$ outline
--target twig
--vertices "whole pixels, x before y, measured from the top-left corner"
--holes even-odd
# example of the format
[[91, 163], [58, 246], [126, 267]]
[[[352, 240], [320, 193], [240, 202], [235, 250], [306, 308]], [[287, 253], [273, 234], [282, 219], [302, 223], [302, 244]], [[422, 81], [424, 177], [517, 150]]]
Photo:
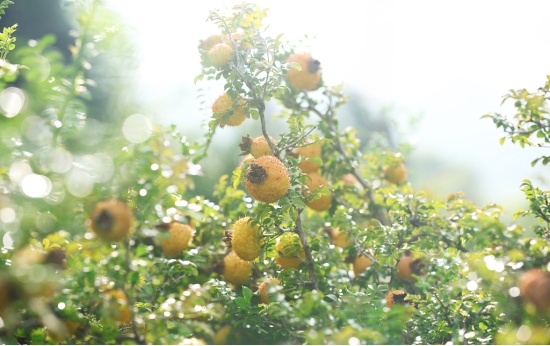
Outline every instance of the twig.
[[[128, 294], [128, 291], [125, 286], [126, 282], [127, 282], [128, 276], [131, 270], [130, 239], [128, 239], [124, 241], [125, 251], [125, 272], [123, 278], [123, 284], [121, 288], [128, 299], [128, 303], [130, 307], [131, 318], [132, 330], [134, 335], [133, 338], [137, 343], [142, 345], [146, 344], [141, 336], [138, 331], [137, 325], [134, 317], [134, 313], [133, 309], [135, 305], [135, 300], [133, 295]], [[133, 283], [130, 288], [131, 290], [133, 287]]]
[[445, 316], [444, 314], [445, 319], [447, 322], [449, 327], [452, 327], [452, 323], [453, 324], [449, 317], [449, 309], [447, 305], [442, 301], [435, 290], [436, 289], [431, 288], [430, 291], [434, 296], [443, 308], [445, 311]]
[[319, 290], [316, 277], [315, 268], [312, 255], [311, 254], [311, 249], [308, 243], [307, 238], [304, 231], [302, 227], [301, 216], [302, 209], [297, 209], [298, 215], [296, 219], [296, 230], [300, 238], [306, 258], [307, 262], [309, 277], [312, 285], [315, 290]]

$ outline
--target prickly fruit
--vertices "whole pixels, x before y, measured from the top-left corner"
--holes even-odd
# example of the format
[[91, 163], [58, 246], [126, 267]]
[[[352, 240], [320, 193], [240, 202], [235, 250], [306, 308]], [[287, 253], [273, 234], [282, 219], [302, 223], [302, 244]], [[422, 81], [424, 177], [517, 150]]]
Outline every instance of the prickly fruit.
[[[271, 149], [264, 136], [260, 136], [255, 138], [252, 138], [248, 136], [244, 137], [244, 135], [240, 144], [239, 145], [243, 155], [250, 154], [255, 158], [268, 155], [273, 155], [273, 151]], [[269, 136], [272, 143], [275, 145], [278, 143], [270, 136]]]
[[[329, 209], [332, 203], [332, 192], [329, 191], [329, 193], [316, 198], [310, 202], [307, 206], [313, 210], [321, 212]], [[316, 173], [310, 173], [308, 178], [306, 178], [306, 184], [309, 190], [313, 191], [322, 186], [327, 186], [325, 179]], [[311, 193], [304, 190], [303, 195], [307, 198]]]
[[200, 41], [199, 45], [199, 49], [204, 51], [208, 51], [209, 50], [215, 45], [222, 42], [222, 36], [217, 34], [214, 34], [205, 39]]
[[214, 114], [218, 117], [219, 121], [221, 127], [228, 126], [237, 126], [243, 123], [246, 119], [246, 103], [244, 100], [240, 99], [234, 102], [228, 94], [224, 93], [217, 98], [212, 105], [212, 110]]
[[405, 291], [401, 290], [394, 290], [389, 292], [388, 292], [385, 297], [387, 307], [391, 307], [395, 304], [400, 304], [404, 305], [407, 294]]
[[305, 258], [305, 253], [298, 235], [295, 233], [286, 232], [277, 239], [276, 248], [279, 254], [275, 261], [277, 265], [284, 269], [293, 268], [297, 268], [302, 263]]
[[407, 169], [404, 163], [403, 162], [399, 162], [391, 165], [385, 168], [383, 174], [385, 179], [390, 183], [398, 185], [406, 181], [407, 177]]
[[252, 225], [249, 217], [243, 217], [235, 222], [232, 227], [233, 234], [232, 239], [232, 247], [236, 254], [242, 259], [246, 261], [252, 261], [259, 257], [261, 249], [261, 244], [260, 229], [258, 225]]
[[106, 292], [107, 311], [109, 311], [109, 317], [115, 320], [118, 324], [125, 325], [131, 322], [131, 312], [127, 296], [122, 289], [115, 289]]
[[225, 256], [223, 263], [223, 270], [222, 274], [225, 280], [230, 283], [234, 285], [241, 285], [245, 284], [248, 280], [250, 276], [252, 271], [252, 267], [250, 262], [242, 260], [234, 251], [232, 251]]
[[413, 283], [418, 280], [412, 276], [414, 275], [423, 275], [423, 269], [425, 265], [422, 259], [419, 258], [417, 259], [414, 258], [412, 252], [406, 251], [401, 257], [397, 264], [397, 276], [400, 280]]
[[310, 173], [317, 172], [320, 167], [319, 163], [308, 159], [313, 158], [321, 158], [321, 145], [317, 142], [301, 147], [295, 149], [295, 153], [299, 156], [306, 158], [307, 159], [301, 162], [296, 167], [300, 168], [303, 173]]
[[362, 273], [373, 263], [371, 259], [367, 257], [360, 253], [357, 253], [354, 258], [354, 260], [352, 264], [352, 269], [356, 277]]
[[277, 290], [277, 286], [281, 285], [280, 284], [280, 282], [277, 278], [271, 277], [269, 277], [269, 278], [261, 283], [258, 287], [258, 289], [260, 293], [260, 299], [263, 304], [269, 304], [269, 301], [273, 294]]
[[290, 63], [297, 63], [301, 66], [301, 71], [293, 68], [287, 71], [287, 79], [291, 86], [299, 90], [312, 91], [318, 89], [321, 85], [321, 80], [322, 76], [321, 72], [320, 63], [318, 60], [313, 59], [310, 53], [292, 53], [285, 62]]
[[280, 160], [273, 156], [262, 156], [255, 159], [249, 166], [246, 175], [246, 182], [245, 187], [252, 197], [256, 200], [267, 203], [273, 203], [285, 196], [290, 186], [290, 179], [287, 168], [285, 166]]
[[190, 225], [184, 224], [177, 222], [172, 222], [166, 225], [167, 232], [162, 232], [159, 237], [160, 237], [160, 242], [163, 253], [168, 257], [177, 257], [191, 244], [195, 231]]
[[110, 199], [101, 201], [96, 204], [91, 216], [88, 220], [88, 225], [100, 239], [107, 241], [119, 241], [125, 238], [133, 231], [134, 223], [134, 217], [132, 212], [125, 203], [115, 199]]
[[233, 47], [229, 44], [223, 43], [218, 43], [208, 50], [207, 55], [208, 62], [213, 66], [219, 68], [224, 66], [231, 61], [234, 57], [234, 51]]
[[331, 243], [336, 246], [341, 248], [345, 248], [353, 244], [353, 241], [347, 231], [344, 231], [339, 228], [326, 227], [325, 230], [329, 235], [331, 240]]

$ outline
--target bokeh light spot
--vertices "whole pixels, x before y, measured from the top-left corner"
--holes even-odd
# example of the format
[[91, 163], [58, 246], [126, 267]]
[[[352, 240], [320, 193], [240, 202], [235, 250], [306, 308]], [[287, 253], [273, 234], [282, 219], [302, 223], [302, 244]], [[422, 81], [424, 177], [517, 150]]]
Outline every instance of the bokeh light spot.
[[20, 89], [14, 87], [10, 87], [3, 90], [0, 94], [0, 108], [2, 109], [2, 113], [7, 117], [10, 118], [14, 117], [20, 113], [24, 105], [26, 97], [24, 92]]
[[43, 198], [47, 196], [50, 192], [52, 188], [52, 184], [49, 178], [45, 176], [36, 174], [29, 174], [24, 177], [21, 181], [21, 189], [23, 193], [29, 197], [34, 198]]
[[73, 168], [66, 178], [66, 183], [67, 189], [69, 193], [76, 197], [82, 198], [88, 196], [92, 191], [94, 185], [94, 181], [91, 175], [85, 171], [81, 169], [77, 168]]
[[145, 116], [140, 114], [133, 114], [128, 117], [124, 122], [122, 129], [124, 137], [129, 141], [133, 143], [141, 143], [147, 140], [151, 136], [152, 132], [152, 124], [150, 120]]
[[4, 223], [11, 223], [15, 221], [16, 219], [16, 214], [14, 209], [10, 207], [6, 207], [0, 210], [0, 220]]

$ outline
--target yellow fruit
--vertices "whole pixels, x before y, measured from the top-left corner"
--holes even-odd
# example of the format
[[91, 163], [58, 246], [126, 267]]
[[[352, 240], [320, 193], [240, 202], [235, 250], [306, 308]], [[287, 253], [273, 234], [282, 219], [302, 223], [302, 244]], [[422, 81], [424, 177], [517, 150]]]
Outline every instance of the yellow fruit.
[[347, 231], [343, 231], [338, 228], [327, 227], [326, 230], [330, 237], [331, 241], [332, 244], [336, 246], [341, 248], [345, 248], [352, 245], [353, 241], [349, 235]]
[[107, 310], [108, 308], [110, 318], [114, 319], [118, 324], [124, 325], [129, 324], [131, 320], [131, 312], [127, 297], [122, 289], [115, 289], [106, 292], [107, 300]]
[[214, 114], [218, 117], [219, 121], [221, 127], [228, 126], [237, 126], [241, 124], [246, 120], [246, 116], [245, 112], [246, 108], [246, 102], [240, 98], [237, 102], [234, 102], [228, 94], [224, 93], [217, 98], [214, 102], [212, 106], [212, 110]]
[[162, 232], [160, 236], [160, 243], [164, 254], [169, 257], [177, 257], [191, 244], [195, 231], [191, 226], [177, 222], [171, 222], [168, 226], [167, 232]]
[[217, 44], [222, 42], [222, 36], [217, 34], [214, 34], [205, 39], [200, 41], [199, 45], [199, 49], [206, 51], [210, 50], [213, 46]]
[[101, 239], [107, 241], [119, 241], [124, 239], [133, 231], [134, 223], [134, 217], [132, 212], [125, 203], [115, 199], [110, 199], [108, 200], [101, 201], [96, 204], [91, 216], [88, 220], [88, 225], [96, 234]]
[[305, 258], [305, 253], [302, 247], [302, 244], [297, 233], [286, 232], [279, 237], [276, 244], [276, 248], [280, 256], [274, 259], [277, 265], [284, 269], [293, 268], [297, 268], [302, 263]]
[[312, 58], [310, 53], [295, 53], [290, 55], [286, 61], [288, 63], [292, 62], [297, 63], [301, 66], [301, 71], [292, 68], [287, 71], [287, 78], [291, 86], [298, 90], [312, 91], [318, 89], [321, 85], [321, 80], [322, 76], [321, 73], [320, 62]]
[[405, 304], [405, 299], [407, 295], [406, 291], [400, 290], [395, 290], [388, 292], [385, 297], [386, 302], [386, 306], [391, 308], [394, 304]]
[[246, 175], [246, 181], [245, 186], [247, 190], [254, 199], [261, 202], [270, 203], [276, 202], [284, 196], [285, 196], [290, 186], [290, 179], [287, 168], [285, 166], [280, 160], [273, 156], [262, 156], [255, 159], [249, 166]]
[[[250, 154], [255, 158], [268, 155], [273, 155], [273, 151], [271, 149], [264, 136], [260, 136], [255, 138], [252, 138], [248, 136], [244, 137], [243, 135], [241, 143], [239, 145], [243, 155]], [[271, 142], [275, 145], [278, 143], [270, 136]]]
[[264, 281], [258, 286], [258, 289], [260, 293], [260, 299], [263, 304], [269, 304], [269, 300], [273, 294], [277, 290], [277, 286], [281, 285], [280, 284], [280, 282], [277, 278], [271, 277]]
[[250, 276], [252, 271], [252, 267], [250, 262], [242, 260], [234, 251], [232, 251], [225, 256], [223, 264], [223, 270], [222, 274], [225, 280], [226, 281], [234, 285], [241, 285], [245, 284], [248, 280]]
[[308, 160], [311, 158], [321, 158], [321, 145], [317, 142], [310, 144], [303, 147], [296, 148], [295, 152], [299, 156], [303, 157], [308, 159], [298, 163], [297, 167], [300, 168], [303, 173], [310, 173], [317, 172], [320, 167], [319, 163]]
[[217, 345], [223, 345], [227, 344], [228, 339], [227, 341], [228, 336], [231, 331], [231, 326], [227, 325], [221, 327], [221, 328], [217, 330], [213, 338], [213, 343]]
[[533, 304], [537, 310], [542, 312], [550, 310], [550, 272], [545, 272], [538, 269], [530, 269], [523, 273], [519, 278], [518, 285], [522, 299], [526, 302]]
[[383, 174], [385, 179], [390, 183], [398, 185], [406, 181], [407, 177], [407, 170], [405, 165], [401, 162], [397, 163], [395, 163], [385, 168]]
[[[17, 273], [17, 281], [21, 286], [21, 294], [27, 295], [33, 297], [38, 297], [46, 299], [52, 298], [58, 291], [60, 284], [60, 276], [59, 271], [60, 267], [55, 264], [47, 262], [47, 252], [32, 247], [28, 245], [17, 250], [12, 257], [12, 264], [11, 268], [12, 272]], [[38, 276], [36, 273], [42, 273]]]
[[412, 276], [414, 275], [423, 275], [423, 269], [425, 265], [421, 258], [415, 259], [410, 251], [406, 251], [399, 260], [397, 264], [397, 277], [401, 280], [407, 282], [415, 283], [418, 280]]
[[360, 253], [357, 253], [352, 264], [352, 269], [356, 277], [362, 273], [373, 263], [372, 260]]
[[[332, 203], [332, 194], [330, 191], [329, 194], [323, 195], [311, 201], [307, 206], [313, 210], [321, 212], [329, 209]], [[310, 173], [308, 178], [306, 178], [306, 184], [309, 190], [313, 191], [322, 186], [327, 186], [325, 179], [316, 173]], [[307, 198], [311, 193], [304, 190], [302, 194]]]
[[218, 68], [222, 67], [226, 65], [233, 60], [234, 56], [234, 50], [232, 46], [228, 44], [224, 43], [218, 43], [208, 50], [207, 55], [208, 62], [213, 66]]
[[234, 251], [240, 258], [246, 261], [252, 261], [259, 257], [261, 249], [261, 244], [260, 229], [258, 225], [252, 225], [249, 217], [242, 217], [233, 224], [232, 229], [233, 234], [231, 243]]

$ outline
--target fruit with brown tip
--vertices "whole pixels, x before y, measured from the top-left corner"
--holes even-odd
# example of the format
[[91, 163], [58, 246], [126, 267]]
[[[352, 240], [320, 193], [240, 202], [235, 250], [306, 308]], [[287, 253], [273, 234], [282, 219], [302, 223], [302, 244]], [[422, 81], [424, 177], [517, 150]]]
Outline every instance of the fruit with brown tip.
[[419, 276], [424, 274], [423, 269], [426, 266], [421, 258], [415, 258], [411, 251], [405, 251], [401, 257], [397, 264], [397, 277], [401, 280], [405, 282], [415, 283], [418, 280], [412, 275], [417, 275]]
[[255, 159], [249, 166], [246, 175], [246, 181], [245, 186], [247, 190], [254, 199], [261, 202], [272, 203], [277, 201], [287, 194], [290, 183], [290, 179], [288, 171], [286, 167], [280, 160], [273, 156], [262, 156]]
[[[250, 136], [243, 136], [241, 142], [239, 146], [242, 152], [241, 155], [251, 154], [255, 158], [268, 155], [273, 155], [273, 152], [266, 139], [263, 135], [255, 138], [251, 138]], [[276, 146], [277, 142], [273, 137], [269, 136], [271, 142]]]
[[325, 231], [329, 236], [332, 244], [336, 246], [341, 248], [345, 248], [352, 245], [353, 241], [347, 231], [343, 230], [337, 227], [335, 228], [329, 227], [325, 227]]
[[233, 251], [242, 259], [246, 261], [252, 261], [259, 257], [261, 249], [261, 238], [259, 225], [253, 225], [249, 217], [242, 217], [233, 224], [231, 229], [233, 233], [231, 242]]
[[163, 253], [168, 257], [177, 257], [191, 244], [195, 231], [190, 225], [180, 223], [180, 222], [173, 221], [160, 227], [163, 232], [159, 235], [160, 243]]
[[[307, 206], [312, 209], [320, 212], [325, 211], [329, 209], [332, 203], [332, 192], [329, 191], [328, 194], [324, 194], [319, 197], [317, 197], [308, 203]], [[311, 192], [317, 189], [322, 186], [327, 186], [325, 179], [316, 173], [310, 173], [306, 179], [306, 185], [310, 192], [304, 189], [303, 194], [306, 197], [310, 196]]]
[[134, 226], [134, 216], [131, 209], [124, 203], [116, 199], [109, 199], [98, 202], [95, 206], [91, 215], [87, 222], [89, 228], [101, 239], [105, 241], [119, 241], [125, 239], [129, 234], [133, 232]]
[[213, 103], [211, 108], [213, 113], [218, 119], [221, 127], [228, 126], [238, 126], [243, 123], [246, 119], [246, 102], [241, 98], [235, 101], [226, 93], [222, 93]]
[[320, 64], [318, 60], [312, 58], [311, 53], [294, 53], [289, 56], [286, 61], [288, 63], [297, 63], [302, 68], [299, 70], [291, 67], [287, 72], [287, 80], [292, 87], [299, 90], [312, 91], [316, 90], [322, 85], [322, 74]]
[[387, 293], [385, 297], [386, 302], [386, 306], [391, 308], [394, 304], [399, 304], [404, 305], [406, 304], [405, 299], [408, 295], [407, 292], [397, 289]]
[[226, 281], [234, 285], [241, 285], [245, 284], [248, 280], [252, 272], [252, 266], [250, 262], [243, 260], [233, 251], [232, 251], [224, 257], [223, 264], [223, 269], [222, 274], [225, 280]]
[[274, 259], [277, 265], [284, 269], [293, 268], [297, 268], [304, 261], [305, 257], [305, 253], [303, 249], [302, 244], [299, 237], [296, 233], [286, 232], [279, 237], [276, 243], [276, 249], [280, 256]]

